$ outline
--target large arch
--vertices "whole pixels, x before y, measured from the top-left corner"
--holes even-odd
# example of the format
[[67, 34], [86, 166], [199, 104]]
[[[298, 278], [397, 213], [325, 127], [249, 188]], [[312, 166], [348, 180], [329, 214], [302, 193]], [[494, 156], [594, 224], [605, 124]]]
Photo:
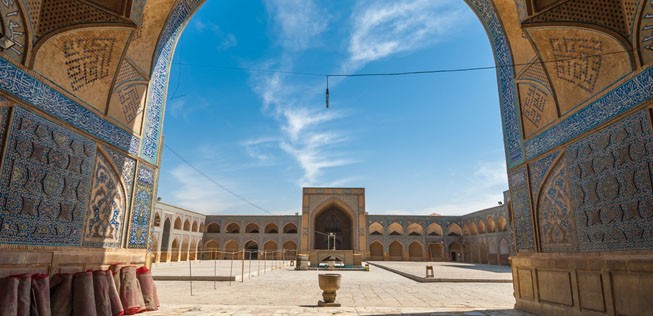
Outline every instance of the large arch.
[[497, 229], [495, 220], [492, 218], [488, 218], [487, 221], [487, 233], [495, 233]]
[[483, 220], [479, 220], [478, 225], [478, 233], [481, 234], [485, 234], [486, 232], [486, 225], [484, 221]]
[[[331, 247], [340, 250], [354, 250], [354, 230], [353, 226], [354, 220], [351, 214], [351, 210], [348, 209], [345, 204], [336, 199], [321, 207], [316, 213], [313, 220], [313, 249], [328, 249]], [[330, 234], [336, 236], [330, 240]]]
[[408, 253], [410, 262], [411, 261], [423, 261], [424, 259], [424, 253], [423, 255], [424, 246], [418, 241], [413, 241], [409, 246]]
[[297, 244], [293, 241], [287, 241], [282, 245], [285, 254], [285, 258], [293, 260], [297, 254]]
[[384, 234], [384, 230], [382, 225], [378, 222], [373, 222], [373, 223], [369, 225], [368, 231], [370, 235], [382, 235]]
[[430, 260], [435, 262], [440, 261], [444, 261], [445, 259], [444, 247], [442, 243], [432, 243], [428, 245], [428, 247]]
[[466, 254], [465, 250], [464, 250], [462, 245], [456, 241], [455, 241], [448, 245], [449, 253], [449, 260], [453, 262], [467, 262], [465, 258], [463, 258], [463, 255]]
[[267, 253], [268, 253], [267, 258], [277, 259], [281, 259], [281, 255], [279, 251], [278, 250], [278, 246], [276, 242], [272, 240], [270, 240], [265, 242], [263, 246], [263, 250]]
[[498, 230], [499, 232], [503, 232], [507, 231], [507, 222], [505, 217], [504, 216], [500, 216], [498, 220]]
[[194, 220], [192, 224], [192, 226], [191, 231], [194, 232], [198, 232], [198, 226], [197, 221]]
[[202, 257], [205, 259], [209, 260], [213, 259], [219, 259], [221, 258], [218, 253], [219, 249], [219, 244], [217, 240], [211, 239], [204, 244]]
[[224, 249], [225, 253], [223, 257], [225, 259], [236, 259], [241, 258], [241, 256], [238, 242], [235, 240], [230, 240], [225, 243]]
[[392, 261], [401, 261], [404, 259], [403, 252], [403, 245], [398, 241], [393, 241], [389, 246], [389, 259]]
[[258, 242], [254, 240], [251, 240], [244, 243], [245, 254], [244, 257], [245, 260], [250, 259], [257, 259], [258, 257], [259, 251], [259, 247]]
[[492, 265], [496, 265], [499, 264], [499, 249], [497, 241], [495, 238], [490, 238], [488, 244], [488, 263]]
[[369, 248], [370, 254], [370, 259], [368, 260], [379, 261], [383, 261], [384, 259], [384, 249], [383, 244], [379, 241], [375, 241], [370, 244]]
[[480, 263], [484, 264], [488, 264], [488, 254], [489, 256], [488, 250], [488, 246], [486, 242], [484, 241], [483, 240], [480, 244]]

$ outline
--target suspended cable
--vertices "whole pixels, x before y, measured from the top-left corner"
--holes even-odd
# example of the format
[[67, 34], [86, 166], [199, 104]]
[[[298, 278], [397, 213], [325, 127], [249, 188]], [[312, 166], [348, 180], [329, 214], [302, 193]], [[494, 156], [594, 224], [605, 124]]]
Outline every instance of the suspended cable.
[[254, 207], [255, 208], [271, 215], [275, 215], [270, 211], [245, 198], [221, 184], [192, 164], [169, 146], [164, 143], [164, 147], [167, 149], [178, 158], [183, 162], [190, 167], [195, 171], [220, 188], [225, 191], [242, 201]]

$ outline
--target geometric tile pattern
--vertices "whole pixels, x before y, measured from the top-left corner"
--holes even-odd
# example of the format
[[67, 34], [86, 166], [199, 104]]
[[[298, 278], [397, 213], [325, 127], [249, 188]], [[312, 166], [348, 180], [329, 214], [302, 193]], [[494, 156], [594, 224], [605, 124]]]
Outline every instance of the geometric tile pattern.
[[653, 67], [650, 67], [636, 76], [607, 93], [599, 99], [591, 103], [579, 111], [573, 114], [554, 126], [529, 140], [527, 140], [525, 146], [527, 159], [531, 159], [536, 157], [550, 149], [563, 144], [573, 138], [632, 108], [653, 97]]
[[134, 204], [131, 217], [131, 226], [129, 236], [129, 242], [128, 247], [133, 248], [146, 249], [149, 238], [150, 221], [152, 212], [155, 180], [155, 168], [144, 163], [140, 163], [138, 169], [136, 184]]
[[508, 168], [514, 167], [524, 162], [523, 144], [516, 87], [514, 80], [514, 71], [512, 67], [501, 67], [501, 65], [513, 65], [513, 60], [507, 37], [493, 5], [492, 1], [486, 0], [465, 0], [475, 12], [488, 33], [495, 57], [495, 62], [497, 66], [497, 75], [499, 86], [499, 93], [505, 143], [506, 157]]
[[581, 251], [596, 251], [642, 249], [653, 249], [653, 188], [651, 183], [653, 167], [653, 134], [647, 109], [617, 122], [599, 132], [584, 138], [571, 145], [567, 151], [571, 173], [573, 203], [578, 223], [578, 238]]
[[150, 84], [150, 89], [147, 101], [146, 112], [140, 155], [144, 159], [153, 164], [156, 164], [159, 151], [159, 145], [166, 99], [167, 95], [167, 88], [170, 66], [172, 59], [175, 45], [178, 39], [191, 16], [205, 0], [182, 0], [176, 6], [166, 22], [158, 43], [154, 56], [155, 64], [153, 68]]
[[0, 181], [0, 242], [5, 243], [58, 246], [79, 246], [90, 192], [90, 182], [96, 150], [95, 143], [71, 131], [19, 107], [15, 107], [12, 127], [9, 135], [7, 151]]
[[0, 89], [8, 93], [73, 126], [87, 133], [134, 155], [138, 154], [139, 139], [82, 106], [48, 85], [36, 79], [26, 72], [0, 57]]
[[518, 252], [535, 252], [535, 247], [531, 205], [527, 180], [527, 171], [524, 166], [509, 172], [509, 184], [511, 197], [512, 201], [514, 221], [516, 241]]

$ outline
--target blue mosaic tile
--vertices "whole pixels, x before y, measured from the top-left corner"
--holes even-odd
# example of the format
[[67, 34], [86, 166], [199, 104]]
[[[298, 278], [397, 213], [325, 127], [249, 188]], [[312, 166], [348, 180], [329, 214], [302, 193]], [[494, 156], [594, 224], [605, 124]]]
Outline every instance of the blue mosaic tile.
[[572, 199], [578, 227], [578, 240], [580, 251], [607, 251], [640, 249], [645, 250], [653, 249], [653, 132], [648, 110], [642, 110], [570, 145], [567, 151], [571, 176]]
[[653, 97], [653, 66], [649, 68], [614, 89], [599, 99], [591, 103], [554, 126], [531, 139], [527, 141], [525, 145], [527, 158], [531, 159], [540, 155], [550, 149], [560, 145], [590, 130]]
[[0, 57], [0, 90], [10, 94], [25, 102], [30, 104], [51, 115], [87, 133], [134, 155], [138, 154], [139, 139], [126, 131], [109, 122], [56, 90], [35, 78], [26, 72]]
[[534, 200], [537, 200], [538, 192], [546, 174], [549, 169], [554, 161], [559, 156], [560, 152], [554, 152], [539, 160], [535, 162], [529, 164], [530, 186], [531, 184], [532, 195]]
[[136, 160], [127, 156], [126, 155], [108, 147], [103, 146], [102, 149], [109, 153], [113, 162], [120, 171], [122, 179], [125, 184], [127, 193], [127, 208], [129, 208], [131, 201], [131, 197], [135, 174], [136, 164]]
[[497, 75], [501, 108], [507, 165], [511, 168], [524, 162], [523, 146], [521, 128], [521, 123], [519, 117], [519, 106], [517, 96], [516, 86], [514, 80], [514, 71], [512, 67], [501, 67], [501, 65], [512, 65], [513, 61], [507, 37], [491, 0], [465, 0], [468, 4], [475, 12], [485, 27], [492, 45], [495, 56], [495, 62], [497, 66]]
[[131, 226], [129, 236], [129, 241], [128, 248], [146, 249], [147, 247], [152, 210], [153, 206], [154, 184], [155, 171], [154, 167], [141, 163], [139, 166], [136, 184], [134, 203], [131, 220]]
[[26, 110], [15, 106], [0, 182], [0, 243], [57, 246], [80, 246], [90, 191], [90, 181], [96, 149], [94, 142]]
[[159, 151], [159, 143], [161, 138], [162, 124], [166, 100], [170, 66], [172, 61], [175, 46], [180, 35], [191, 16], [205, 0], [186, 0], [179, 2], [170, 15], [163, 30], [154, 56], [155, 64], [153, 68], [148, 96], [148, 103], [146, 107], [146, 111], [140, 155], [144, 159], [153, 164], [156, 164]]
[[525, 167], [522, 167], [509, 172], [509, 180], [510, 192], [512, 201], [514, 221], [516, 241], [517, 248], [519, 252], [535, 252], [534, 232], [532, 218], [532, 210], [527, 181], [527, 173]]

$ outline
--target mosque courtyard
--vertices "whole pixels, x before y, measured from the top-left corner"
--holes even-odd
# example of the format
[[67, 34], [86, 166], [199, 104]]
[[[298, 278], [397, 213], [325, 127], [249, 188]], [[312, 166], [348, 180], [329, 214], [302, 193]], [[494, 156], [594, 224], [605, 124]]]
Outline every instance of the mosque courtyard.
[[219, 261], [197, 261], [192, 263], [193, 277], [211, 276], [216, 270], [218, 275], [237, 275], [234, 281], [192, 281], [192, 297], [190, 283], [187, 279], [189, 272], [188, 262], [158, 264], [153, 267], [154, 277], [178, 275], [180, 280], [172, 281], [156, 281], [159, 297], [163, 303], [159, 310], [148, 315], [531, 315], [513, 310], [514, 300], [510, 268], [475, 264], [461, 264], [426, 262], [377, 262], [395, 271], [423, 279], [426, 265], [433, 265], [435, 279], [455, 279], [459, 282], [419, 282], [375, 265], [370, 266], [370, 271], [338, 271], [342, 276], [341, 287], [336, 294], [341, 307], [317, 307], [317, 301], [321, 299], [321, 292], [317, 283], [318, 274], [326, 271], [296, 271], [286, 262], [267, 261], [265, 269], [255, 261], [245, 261], [245, 273], [241, 273], [242, 262], [235, 261], [233, 269], [229, 260]]

